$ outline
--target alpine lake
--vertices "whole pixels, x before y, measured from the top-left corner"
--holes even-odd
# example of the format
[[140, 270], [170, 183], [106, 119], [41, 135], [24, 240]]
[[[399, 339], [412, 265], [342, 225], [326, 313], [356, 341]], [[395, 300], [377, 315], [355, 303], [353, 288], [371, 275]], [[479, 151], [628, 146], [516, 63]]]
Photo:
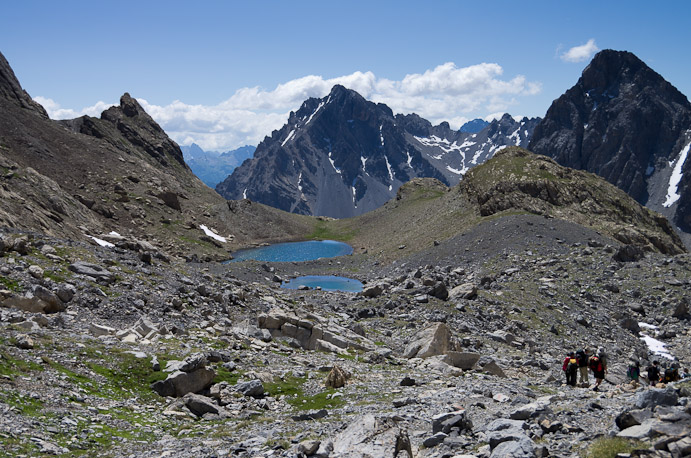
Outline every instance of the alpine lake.
[[[272, 262], [301, 262], [348, 255], [353, 254], [353, 248], [346, 243], [329, 240], [317, 241], [291, 242], [270, 245], [242, 250], [233, 253], [233, 259], [227, 262], [239, 262], [249, 260]], [[361, 292], [364, 286], [358, 280], [330, 275], [311, 275], [284, 281], [280, 287], [288, 289], [320, 289], [324, 291]]]

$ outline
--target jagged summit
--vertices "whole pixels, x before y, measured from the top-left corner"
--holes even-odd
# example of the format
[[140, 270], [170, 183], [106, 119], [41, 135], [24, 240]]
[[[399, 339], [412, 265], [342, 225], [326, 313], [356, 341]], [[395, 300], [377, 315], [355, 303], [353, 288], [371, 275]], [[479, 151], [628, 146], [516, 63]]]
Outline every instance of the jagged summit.
[[44, 108], [39, 104], [35, 102], [27, 92], [23, 90], [10, 65], [2, 53], [0, 51], [0, 97], [4, 98], [13, 102], [21, 107], [35, 112], [42, 117], [47, 119], [48, 115]]
[[341, 218], [353, 216], [373, 210], [396, 196], [397, 189], [404, 183], [416, 177], [436, 178], [448, 186], [457, 183], [471, 166], [481, 163], [507, 144], [525, 146], [537, 120], [524, 120], [517, 124], [509, 115], [477, 133], [454, 131], [446, 121], [436, 126], [415, 114], [395, 115], [387, 105], [368, 101], [355, 91], [336, 84], [327, 96], [321, 99], [310, 98], [295, 112], [291, 112], [287, 123], [259, 144], [253, 158], [244, 163], [215, 188], [221, 195], [229, 199], [249, 198], [290, 212]]
[[[162, 165], [166, 166], [171, 162], [185, 168], [189, 168], [184, 160], [180, 147], [174, 142], [129, 93], [125, 93], [120, 99], [120, 104], [109, 108], [102, 113], [100, 119], [86, 116], [71, 120], [59, 121], [64, 125], [77, 132], [102, 139], [110, 143], [117, 148], [124, 148], [131, 152], [140, 148]], [[126, 139], [125, 144], [121, 140], [122, 136]]]
[[542, 122], [537, 126], [529, 146], [532, 151], [555, 158], [560, 164], [597, 173], [642, 203], [666, 216], [684, 231], [691, 232], [691, 167], [691, 161], [679, 162], [691, 141], [691, 105], [686, 97], [662, 77], [630, 52], [606, 50], [598, 53], [584, 70], [577, 84], [553, 102]]

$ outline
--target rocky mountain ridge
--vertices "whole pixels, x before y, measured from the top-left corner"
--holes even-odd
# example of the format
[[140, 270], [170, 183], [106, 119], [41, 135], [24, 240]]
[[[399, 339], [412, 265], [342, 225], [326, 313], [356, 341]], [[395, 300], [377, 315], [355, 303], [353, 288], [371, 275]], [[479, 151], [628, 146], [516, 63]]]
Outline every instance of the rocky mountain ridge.
[[598, 53], [584, 70], [576, 85], [554, 101], [544, 118], [536, 128], [528, 149], [554, 158], [563, 165], [596, 173], [625, 191], [646, 206], [665, 215], [680, 230], [687, 244], [691, 241], [691, 160], [686, 160], [691, 139], [691, 106], [687, 97], [630, 52], [606, 50]]
[[[0, 225], [18, 230], [39, 232], [75, 240], [105, 240], [112, 231], [131, 241], [130, 245], [136, 247], [147, 241], [149, 250], [170, 256], [227, 259], [230, 250], [253, 243], [301, 237], [312, 231], [313, 223], [286, 215], [257, 203], [228, 203], [195, 177], [185, 163], [180, 149], [128, 93], [122, 96], [119, 106], [111, 107], [98, 118], [85, 116], [71, 121], [52, 121], [45, 115], [45, 111], [24, 92], [6, 60], [0, 55], [0, 165], [2, 172], [0, 192]], [[205, 232], [200, 226], [206, 227], [216, 238]]]
[[379, 207], [394, 196], [402, 184], [416, 177], [436, 178], [448, 185], [455, 184], [471, 166], [483, 162], [505, 145], [526, 145], [537, 119], [517, 121], [507, 115], [475, 133], [451, 130], [447, 122], [435, 126], [416, 115], [395, 115], [386, 105], [369, 102], [353, 91], [337, 85], [326, 98], [307, 100], [297, 112], [291, 114], [287, 124], [260, 143], [254, 157], [233, 171], [232, 175], [216, 187], [219, 194], [230, 199], [248, 198], [289, 212], [343, 218], [365, 213]]

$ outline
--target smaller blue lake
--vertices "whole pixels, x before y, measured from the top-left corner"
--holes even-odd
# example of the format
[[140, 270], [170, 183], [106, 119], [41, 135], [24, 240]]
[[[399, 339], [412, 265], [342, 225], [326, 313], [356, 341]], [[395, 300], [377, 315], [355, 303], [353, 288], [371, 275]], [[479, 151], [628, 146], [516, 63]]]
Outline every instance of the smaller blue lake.
[[237, 262], [245, 260], [253, 260], [271, 262], [296, 262], [313, 260], [348, 255], [353, 253], [353, 248], [346, 243], [328, 240], [322, 241], [313, 241], [282, 243], [267, 246], [248, 249], [232, 253], [233, 259], [229, 262]]
[[359, 292], [363, 290], [363, 285], [360, 281], [344, 277], [332, 276], [304, 276], [302, 277], [298, 277], [282, 284], [281, 287], [288, 289], [298, 289], [302, 286], [305, 286], [314, 289], [318, 287], [325, 291]]

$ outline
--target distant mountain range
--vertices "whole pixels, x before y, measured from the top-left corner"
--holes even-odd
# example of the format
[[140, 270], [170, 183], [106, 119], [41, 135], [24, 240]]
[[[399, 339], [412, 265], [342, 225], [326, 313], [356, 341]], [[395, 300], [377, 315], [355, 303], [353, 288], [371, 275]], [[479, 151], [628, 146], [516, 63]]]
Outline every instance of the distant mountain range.
[[[297, 112], [291, 113], [287, 124], [259, 143], [253, 158], [246, 161], [215, 189], [227, 199], [250, 199], [294, 213], [342, 218], [358, 215], [376, 209], [394, 197], [402, 184], [416, 177], [436, 178], [448, 185], [457, 184], [468, 169], [489, 159], [497, 151], [507, 145], [526, 146], [539, 118], [517, 121], [508, 115], [487, 124], [475, 133], [451, 129], [446, 122], [436, 126], [416, 115], [394, 115], [388, 106], [367, 101], [356, 92], [337, 84], [326, 98], [308, 98]], [[485, 121], [477, 120], [466, 125], [468, 130], [477, 130]]]
[[691, 160], [688, 156], [691, 145], [691, 106], [687, 97], [630, 52], [605, 50], [595, 56], [575, 85], [553, 103], [541, 123], [536, 128], [528, 148], [536, 153], [552, 157], [562, 165], [596, 173], [626, 192], [642, 204], [664, 215], [682, 231], [682, 237], [687, 245], [691, 245]]
[[185, 161], [197, 177], [199, 177], [205, 184], [213, 189], [228, 176], [233, 172], [233, 170], [245, 160], [253, 156], [256, 147], [248, 145], [227, 152], [205, 151], [197, 144], [193, 143], [190, 145], [181, 147]]

